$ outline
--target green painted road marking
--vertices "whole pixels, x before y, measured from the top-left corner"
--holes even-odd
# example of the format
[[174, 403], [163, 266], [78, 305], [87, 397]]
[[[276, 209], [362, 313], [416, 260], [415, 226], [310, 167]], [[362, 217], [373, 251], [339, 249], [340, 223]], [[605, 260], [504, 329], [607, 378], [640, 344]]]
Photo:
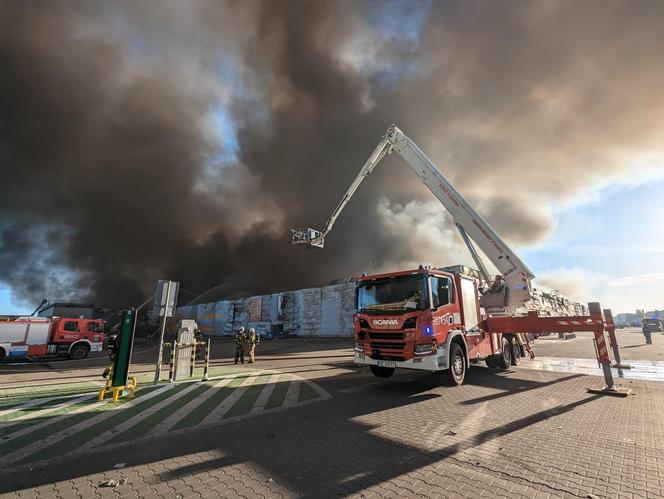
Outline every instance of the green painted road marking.
[[1, 418], [3, 422], [8, 422], [17, 418], [26, 416], [53, 406], [75, 400], [75, 397], [68, 396], [70, 397], [66, 397], [51, 399], [47, 399], [43, 402], [10, 412], [6, 414]]
[[245, 414], [249, 412], [257, 400], [266, 383], [272, 374], [264, 374], [259, 376], [256, 380], [240, 397], [224, 416], [224, 418], [237, 416]]
[[282, 375], [279, 382], [277, 382], [272, 393], [265, 406], [266, 410], [282, 406], [286, 397], [290, 380], [287, 376]]
[[[0, 455], [4, 455], [26, 446], [50, 435], [56, 433], [96, 415], [99, 411], [92, 410], [71, 415], [60, 420], [34, 431], [0, 444]], [[90, 400], [86, 400], [78, 403], [67, 406], [57, 412], [67, 413], [85, 406], [90, 405]], [[53, 417], [54, 413], [48, 416]]]
[[[136, 414], [146, 409], [167, 397], [174, 391], [167, 389], [164, 393], [140, 402], [138, 404], [124, 410], [119, 410], [118, 413], [108, 418], [93, 426], [55, 443], [28, 456], [21, 460], [20, 463], [27, 462], [38, 459], [44, 459], [56, 457], [67, 453], [82, 445], [91, 439], [100, 434], [110, 430]], [[159, 388], [164, 388], [158, 385], [141, 389], [136, 392], [136, 399], [146, 395]]]
[[[113, 442], [125, 441], [134, 438], [138, 438], [147, 434], [154, 426], [193, 399], [210, 388], [208, 384], [202, 384], [171, 403], [166, 402], [164, 406], [155, 412], [143, 419], [135, 425], [114, 438]], [[191, 384], [184, 384], [174, 390], [168, 391], [172, 396], [183, 388], [191, 387]]]
[[250, 376], [249, 372], [247, 375], [241, 375], [234, 379], [222, 388], [216, 389], [217, 393], [210, 397], [174, 426], [171, 430], [175, 430], [192, 426], [199, 424], [210, 412], [227, 398], [241, 384]]
[[[91, 396], [85, 399], [77, 399], [77, 401], [41, 416], [21, 421], [4, 428], [0, 429], [0, 438], [3, 439], [12, 434], [33, 426], [40, 425], [58, 417], [64, 415], [90, 403], [94, 396]], [[3, 455], [2, 448], [2, 443], [0, 443], [0, 455]]]
[[[60, 409], [66, 411], [61, 416], [53, 418], [53, 421], [48, 421], [37, 423], [32, 431], [28, 428], [21, 432], [17, 432], [10, 436], [10, 440], [0, 444], [0, 461], [5, 460], [10, 462], [23, 460], [27, 455], [36, 453], [31, 451], [32, 447], [36, 451], [42, 446], [46, 446], [49, 442], [39, 443], [43, 441], [51, 441], [57, 438], [58, 434], [65, 432], [62, 438], [66, 438], [66, 433], [77, 425], [82, 424], [85, 428], [85, 422], [110, 410], [121, 410], [122, 406], [131, 402], [126, 400], [116, 403], [92, 402], [95, 397], [83, 399], [76, 399], [79, 401]], [[11, 456], [12, 453], [18, 453], [18, 456]], [[141, 392], [137, 392], [137, 397], [141, 396]], [[148, 392], [143, 390], [143, 394]]]
[[[321, 387], [300, 377], [268, 370], [253, 370], [232, 371], [225, 377], [210, 379], [207, 383], [189, 382], [142, 387], [137, 390], [135, 400], [123, 399], [118, 403], [96, 401], [96, 394], [80, 394], [76, 397], [60, 395], [12, 406], [7, 404], [0, 412], [0, 466], [11, 466], [57, 458], [74, 452], [82, 454], [94, 449], [147, 437], [163, 436], [170, 431], [188, 429], [197, 425], [216, 424], [235, 418], [250, 417], [264, 412], [330, 398]], [[9, 418], [2, 423], [2, 416]]]
[[300, 387], [300, 391], [298, 397], [298, 402], [302, 402], [308, 400], [320, 397], [320, 395], [309, 383], [303, 382]]

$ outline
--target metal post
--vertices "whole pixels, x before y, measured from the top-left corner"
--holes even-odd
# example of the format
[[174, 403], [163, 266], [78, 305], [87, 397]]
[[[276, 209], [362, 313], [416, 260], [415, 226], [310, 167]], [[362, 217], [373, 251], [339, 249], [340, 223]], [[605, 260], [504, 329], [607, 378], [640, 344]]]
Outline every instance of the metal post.
[[605, 309], [603, 310], [606, 323], [606, 328], [608, 332], [609, 336], [610, 343], [614, 356], [615, 361], [614, 368], [623, 369], [631, 369], [631, 366], [627, 364], [623, 364], [621, 360], [619, 348], [615, 332], [615, 326], [611, 310], [609, 309]]
[[208, 338], [206, 347], [205, 360], [204, 368], [203, 381], [207, 381], [208, 379], [209, 362], [210, 352], [210, 338]]
[[194, 342], [191, 346], [190, 363], [190, 373], [189, 377], [192, 378], [194, 375], [195, 366], [196, 354], [197, 341], [195, 339]]
[[160, 336], [159, 349], [158, 359], [155, 374], [154, 384], [157, 384], [159, 382], [161, 375], [161, 366], [163, 359], [162, 355], [166, 321], [166, 317], [168, 308], [168, 299], [170, 296], [171, 281], [168, 281], [166, 293], [166, 298], [167, 296], [165, 307], [163, 313]]
[[611, 370], [611, 364], [606, 343], [604, 332], [605, 323], [603, 313], [599, 303], [589, 303], [589, 310], [594, 325], [596, 326], [593, 332], [594, 336], [598, 363], [601, 365], [604, 376], [605, 386], [601, 389], [587, 389], [592, 393], [613, 395], [620, 396], [628, 396], [631, 390], [616, 388]]
[[174, 355], [173, 376], [173, 380], [174, 382], [177, 378], [177, 371], [179, 360], [179, 355], [180, 345], [175, 340], [174, 345]]
[[145, 301], [135, 309], [135, 313], [132, 330], [132, 345], [130, 351], [129, 358], [129, 366], [131, 361], [131, 357], [133, 353], [133, 340], [135, 337], [135, 333], [137, 322], [139, 311], [154, 299], [154, 295], [153, 295]]
[[177, 346], [177, 340], [174, 340], [173, 344], [171, 346], [171, 352], [169, 367], [169, 378], [168, 380], [171, 384], [174, 380], [174, 369], [175, 357], [175, 353]]

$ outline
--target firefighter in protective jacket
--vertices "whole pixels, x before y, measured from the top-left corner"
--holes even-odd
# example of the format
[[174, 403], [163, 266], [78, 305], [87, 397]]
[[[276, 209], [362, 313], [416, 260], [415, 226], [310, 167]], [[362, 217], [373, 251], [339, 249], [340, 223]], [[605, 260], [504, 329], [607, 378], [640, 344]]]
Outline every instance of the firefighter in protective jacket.
[[110, 363], [107, 368], [103, 371], [102, 376], [106, 380], [109, 376], [112, 377], [113, 370], [118, 353], [119, 341], [120, 335], [117, 331], [115, 335], [111, 335], [110, 340], [108, 345], [109, 349], [109, 353]]
[[248, 353], [249, 359], [249, 363], [253, 363], [255, 360], [255, 352], [256, 346], [260, 341], [260, 335], [257, 334], [254, 328], [250, 328], [249, 333], [247, 338], [247, 342], [249, 345], [249, 349]]
[[244, 355], [245, 333], [245, 328], [240, 326], [240, 329], [235, 333], [234, 337], [235, 347], [236, 347], [235, 354], [235, 364], [237, 364], [239, 359], [243, 365], [244, 363]]

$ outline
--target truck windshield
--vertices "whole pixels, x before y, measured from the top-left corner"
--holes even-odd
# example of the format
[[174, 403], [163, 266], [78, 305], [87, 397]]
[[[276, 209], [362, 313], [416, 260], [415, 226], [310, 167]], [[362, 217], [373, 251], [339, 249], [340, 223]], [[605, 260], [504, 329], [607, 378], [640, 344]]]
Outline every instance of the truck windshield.
[[361, 312], [398, 312], [418, 310], [422, 310], [428, 307], [427, 293], [423, 273], [371, 281], [366, 281], [358, 283], [357, 302], [357, 310]]

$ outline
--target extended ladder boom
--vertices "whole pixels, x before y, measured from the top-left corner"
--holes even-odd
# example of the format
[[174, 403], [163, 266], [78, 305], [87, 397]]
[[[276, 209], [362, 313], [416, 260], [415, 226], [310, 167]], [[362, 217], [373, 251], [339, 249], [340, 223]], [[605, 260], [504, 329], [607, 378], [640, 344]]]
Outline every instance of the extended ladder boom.
[[484, 218], [471, 206], [416, 144], [395, 125], [391, 125], [381, 141], [346, 193], [321, 232], [312, 229], [291, 231], [293, 244], [304, 244], [315, 247], [323, 247], [324, 237], [328, 234], [337, 218], [364, 178], [369, 175], [384, 155], [396, 151], [403, 157], [415, 173], [449, 212], [476, 262], [485, 281], [489, 280], [488, 273], [473, 245], [472, 240], [502, 274], [507, 292], [506, 300], [502, 305], [505, 310], [512, 313], [532, 297], [530, 281], [535, 277], [528, 268], [500, 237]]

